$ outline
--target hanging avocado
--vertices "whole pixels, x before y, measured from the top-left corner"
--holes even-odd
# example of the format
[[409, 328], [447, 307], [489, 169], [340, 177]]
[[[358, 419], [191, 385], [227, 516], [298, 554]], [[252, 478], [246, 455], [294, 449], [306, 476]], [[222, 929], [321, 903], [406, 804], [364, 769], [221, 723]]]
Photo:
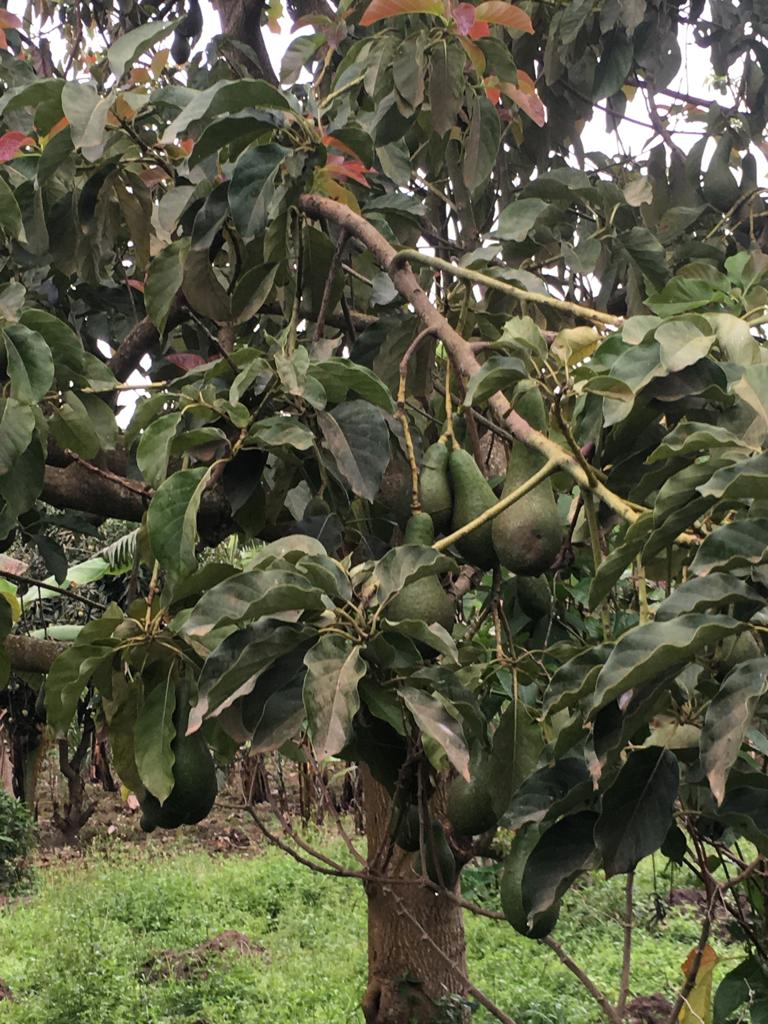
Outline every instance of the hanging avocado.
[[[437, 622], [450, 633], [453, 629], [455, 614], [454, 601], [443, 589], [437, 577], [433, 575], [418, 580], [405, 586], [386, 608], [386, 617], [391, 621], [413, 620], [424, 622], [428, 625]], [[434, 531], [431, 517], [425, 513], [416, 513], [409, 519], [405, 533], [405, 543], [431, 546], [434, 540]]]
[[449, 450], [447, 444], [439, 441], [431, 445], [424, 453], [420, 473], [420, 497], [422, 511], [430, 515], [436, 532], [444, 532], [450, 523], [453, 502], [448, 471]]
[[[448, 466], [453, 496], [453, 506], [451, 530], [454, 531], [467, 524], [496, 503], [496, 496], [471, 455], [463, 449], [454, 449], [450, 454]], [[487, 522], [457, 542], [456, 546], [464, 558], [471, 564], [487, 571], [497, 564], [491, 534], [491, 523]]]
[[498, 819], [494, 810], [488, 780], [488, 766], [482, 762], [476, 768], [469, 781], [459, 776], [453, 779], [448, 788], [447, 807], [447, 817], [455, 834], [459, 836], [473, 836], [494, 828]]
[[552, 597], [546, 578], [542, 576], [529, 577], [524, 575], [517, 578], [516, 596], [520, 608], [534, 623], [551, 615]]
[[170, 794], [162, 804], [153, 794], [147, 792], [140, 803], [142, 812], [140, 824], [143, 831], [151, 832], [158, 828], [173, 829], [185, 824], [195, 824], [207, 816], [214, 804], [218, 789], [214, 762], [207, 744], [199, 730], [189, 736], [185, 735], [188, 723], [189, 707], [185, 687], [180, 687], [177, 693], [176, 709], [173, 716], [176, 733], [172, 746], [174, 757], [173, 771], [174, 785]]
[[733, 139], [730, 132], [725, 132], [718, 142], [714, 153], [707, 169], [703, 177], [702, 192], [705, 201], [721, 212], [727, 212], [738, 201], [740, 190], [735, 177], [730, 168], [730, 158], [733, 145]]
[[414, 869], [418, 875], [425, 874], [434, 883], [447, 889], [451, 889], [455, 886], [458, 875], [456, 862], [445, 835], [442, 825], [438, 822], [431, 822], [430, 834], [425, 837], [425, 849], [426, 871], [422, 869], [421, 853], [417, 854], [414, 859]]
[[[405, 851], [413, 853], [420, 849], [420, 819], [418, 806], [413, 803], [399, 803], [393, 803], [390, 821], [390, 833], [396, 845]], [[425, 825], [425, 831], [431, 827], [428, 821]]]
[[[493, 520], [492, 529], [493, 544], [500, 563], [520, 576], [537, 576], [549, 568], [560, 550], [562, 542], [562, 530], [551, 482], [547, 478]], [[512, 445], [502, 498], [517, 489], [545, 464], [546, 457], [517, 441]], [[546, 412], [539, 388], [534, 381], [523, 381], [517, 386], [513, 407], [531, 426], [542, 432], [546, 431], [547, 421]]]

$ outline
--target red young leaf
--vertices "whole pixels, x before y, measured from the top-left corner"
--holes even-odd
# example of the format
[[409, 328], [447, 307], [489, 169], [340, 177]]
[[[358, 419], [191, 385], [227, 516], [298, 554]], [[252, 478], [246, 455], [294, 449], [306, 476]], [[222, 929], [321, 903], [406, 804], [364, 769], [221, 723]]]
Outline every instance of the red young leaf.
[[476, 21], [469, 32], [469, 37], [475, 39], [484, 38], [490, 36], [490, 24], [486, 21]]
[[518, 81], [517, 87], [510, 83], [500, 83], [501, 91], [507, 96], [539, 126], [543, 126], [545, 122], [545, 110], [541, 101], [535, 92], [535, 84], [527, 73], [518, 69], [517, 73]]
[[444, 8], [440, 0], [371, 0], [360, 20], [360, 26], [369, 26], [380, 20], [400, 15], [422, 13], [437, 15], [444, 15]]
[[503, 0], [485, 0], [476, 7], [475, 12], [476, 19], [486, 21], [492, 24], [504, 25], [509, 28], [533, 34], [533, 27], [530, 17], [518, 7]]
[[370, 187], [364, 174], [370, 173], [371, 169], [365, 167], [363, 163], [357, 159], [353, 160], [348, 160], [341, 156], [329, 155], [325, 169], [328, 174], [335, 178], [344, 177], [351, 179], [366, 187]]
[[498, 79], [494, 76], [484, 79], [484, 89], [489, 100], [495, 105], [500, 101], [501, 95], [501, 91], [498, 85]]
[[20, 28], [22, 24], [20, 18], [4, 9], [0, 9], [0, 28]]
[[0, 137], [0, 163], [12, 160], [19, 152], [23, 146], [34, 144], [34, 140], [20, 131], [10, 131]]
[[476, 9], [474, 4], [464, 2], [457, 5], [453, 11], [453, 15], [457, 30], [459, 34], [465, 36], [469, 34], [476, 19]]

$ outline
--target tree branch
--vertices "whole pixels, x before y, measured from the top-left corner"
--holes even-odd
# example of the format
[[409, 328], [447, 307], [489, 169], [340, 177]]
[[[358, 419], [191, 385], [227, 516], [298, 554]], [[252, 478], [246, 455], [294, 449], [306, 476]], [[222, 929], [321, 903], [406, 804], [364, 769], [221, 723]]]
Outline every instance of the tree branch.
[[12, 668], [17, 671], [22, 672], [46, 673], [57, 656], [67, 648], [67, 644], [54, 641], [37, 639], [21, 635], [11, 635], [6, 637], [3, 646]]
[[[401, 295], [411, 305], [426, 327], [430, 327], [443, 343], [463, 376], [468, 379], [482, 369], [468, 343], [434, 306], [412, 270], [407, 264], [401, 266], [395, 249], [379, 232], [362, 217], [342, 204], [323, 196], [304, 194], [299, 199], [299, 206], [307, 214], [317, 219], [326, 218], [347, 229], [348, 233], [364, 244], [380, 268], [386, 272]], [[534, 428], [511, 408], [510, 402], [498, 391], [488, 402], [499, 423], [505, 424], [517, 440], [538, 452], [564, 470], [581, 486], [590, 489], [610, 508], [630, 523], [637, 520], [639, 513], [600, 481], [590, 482], [587, 475], [572, 454]]]

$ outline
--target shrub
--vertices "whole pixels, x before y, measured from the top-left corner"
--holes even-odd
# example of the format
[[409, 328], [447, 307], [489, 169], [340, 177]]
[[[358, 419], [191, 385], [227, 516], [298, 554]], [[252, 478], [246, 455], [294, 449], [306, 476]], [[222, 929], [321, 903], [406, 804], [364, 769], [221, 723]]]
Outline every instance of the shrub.
[[36, 838], [36, 828], [30, 812], [23, 803], [4, 791], [0, 791], [0, 893], [11, 893], [19, 890], [29, 881], [30, 873], [28, 857], [35, 844]]

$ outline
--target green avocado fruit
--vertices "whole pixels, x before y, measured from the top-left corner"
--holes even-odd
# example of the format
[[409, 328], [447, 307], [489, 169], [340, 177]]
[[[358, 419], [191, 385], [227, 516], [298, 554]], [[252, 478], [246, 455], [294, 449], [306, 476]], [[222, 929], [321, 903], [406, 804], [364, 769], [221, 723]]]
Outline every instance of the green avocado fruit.
[[453, 500], [448, 472], [449, 450], [447, 444], [439, 441], [431, 445], [424, 453], [420, 471], [420, 499], [422, 511], [431, 516], [435, 531], [439, 533], [444, 532], [449, 526], [451, 519]]
[[[492, 522], [492, 541], [499, 563], [520, 576], [538, 576], [551, 566], [562, 545], [562, 529], [551, 482], [547, 478], [497, 516]], [[507, 473], [502, 492], [503, 498], [516, 490], [547, 463], [544, 456], [515, 440], [511, 447]], [[546, 412], [539, 388], [534, 381], [523, 381], [517, 386], [513, 408], [536, 429], [544, 432], [546, 428]]]
[[542, 576], [532, 577], [521, 576], [517, 578], [516, 597], [520, 608], [532, 621], [538, 621], [549, 616], [551, 612], [552, 596], [546, 578]]
[[142, 799], [140, 827], [146, 832], [151, 832], [158, 828], [173, 829], [185, 824], [195, 824], [207, 816], [213, 807], [218, 789], [214, 762], [207, 744], [199, 730], [189, 736], [185, 735], [190, 708], [177, 697], [178, 713], [173, 714], [177, 731], [172, 744], [174, 759], [173, 769], [174, 785], [170, 794], [162, 804], [153, 794], [147, 792]]
[[418, 875], [424, 874], [436, 885], [452, 890], [455, 885], [458, 875], [457, 865], [449, 845], [442, 825], [438, 822], [431, 822], [430, 833], [425, 836], [426, 853], [426, 870], [423, 871], [420, 852], [414, 857], [414, 869]]
[[[454, 601], [443, 589], [437, 576], [431, 575], [407, 584], [386, 608], [386, 617], [391, 621], [413, 620], [423, 622], [429, 625], [436, 622], [450, 633], [454, 627], [455, 613]], [[412, 515], [406, 527], [404, 543], [431, 546], [434, 540], [434, 531], [431, 517], [423, 512]]]
[[447, 805], [447, 817], [456, 836], [473, 836], [493, 828], [497, 822], [497, 816], [493, 808], [491, 796], [482, 769], [478, 769], [475, 775], [468, 781], [458, 775], [448, 786]]
[[[496, 504], [497, 498], [471, 454], [463, 449], [454, 449], [449, 456], [449, 473], [453, 495], [451, 531], [456, 531]], [[497, 563], [492, 539], [492, 522], [487, 522], [458, 541], [455, 545], [464, 558], [472, 565], [484, 570], [492, 569]]]

